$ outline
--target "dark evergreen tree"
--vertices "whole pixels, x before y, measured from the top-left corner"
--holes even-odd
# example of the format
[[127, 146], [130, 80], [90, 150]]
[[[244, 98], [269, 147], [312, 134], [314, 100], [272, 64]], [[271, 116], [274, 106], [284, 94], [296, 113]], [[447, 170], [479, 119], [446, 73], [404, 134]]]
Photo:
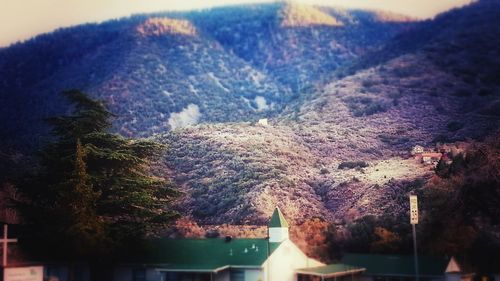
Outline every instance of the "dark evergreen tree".
[[23, 217], [29, 225], [36, 228], [36, 239], [43, 239], [48, 246], [55, 245], [63, 252], [78, 257], [100, 254], [117, 248], [131, 239], [141, 238], [172, 221], [176, 215], [169, 207], [169, 203], [178, 194], [166, 179], [152, 176], [149, 170], [149, 162], [160, 154], [164, 148], [161, 144], [148, 140], [140, 139], [129, 139], [108, 132], [112, 115], [100, 102], [91, 99], [77, 89], [63, 92], [74, 107], [72, 115], [53, 118], [47, 120], [52, 127], [53, 141], [40, 152], [40, 165], [32, 175], [25, 178], [19, 186], [25, 197], [19, 205]]

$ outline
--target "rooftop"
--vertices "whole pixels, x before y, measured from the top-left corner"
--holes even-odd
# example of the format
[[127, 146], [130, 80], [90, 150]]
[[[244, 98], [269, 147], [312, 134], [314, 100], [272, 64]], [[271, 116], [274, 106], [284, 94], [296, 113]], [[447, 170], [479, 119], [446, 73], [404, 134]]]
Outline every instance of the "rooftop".
[[[414, 260], [413, 256], [395, 255], [357, 254], [346, 254], [342, 259], [342, 263], [366, 268], [365, 275], [382, 276], [415, 276], [414, 265]], [[440, 257], [431, 257], [419, 256], [418, 263], [419, 261], [419, 272], [420, 276], [442, 276], [445, 272], [449, 259]]]
[[356, 273], [360, 273], [366, 270], [366, 269], [359, 267], [343, 264], [332, 264], [328, 265], [316, 267], [306, 268], [296, 270], [297, 273], [302, 274], [317, 276], [325, 278], [339, 277]]
[[242, 266], [249, 267], [260, 267], [271, 253], [281, 244], [279, 243], [268, 243], [267, 239], [234, 238], [230, 239], [212, 238], [207, 239], [158, 239], [150, 242], [143, 253], [135, 256], [127, 261], [131, 263], [141, 263], [157, 265], [166, 270], [179, 271], [187, 271], [216, 272], [229, 266], [234, 267]]
[[274, 212], [273, 213], [268, 226], [271, 227], [281, 228], [285, 228], [289, 227], [289, 226], [287, 222], [279, 208], [275, 208]]

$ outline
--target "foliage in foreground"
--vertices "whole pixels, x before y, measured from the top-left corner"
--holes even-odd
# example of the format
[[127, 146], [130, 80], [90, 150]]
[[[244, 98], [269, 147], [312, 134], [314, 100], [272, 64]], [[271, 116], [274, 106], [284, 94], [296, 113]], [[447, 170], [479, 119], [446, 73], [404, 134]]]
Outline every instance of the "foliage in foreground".
[[33, 230], [27, 240], [35, 243], [39, 238], [46, 242], [43, 246], [27, 245], [28, 249], [35, 247], [43, 251], [50, 249], [49, 253], [59, 256], [87, 257], [94, 255], [102, 256], [131, 240], [143, 237], [152, 232], [155, 228], [170, 223], [176, 214], [167, 207], [177, 193], [166, 179], [151, 176], [148, 167], [149, 161], [160, 153], [164, 147], [152, 141], [140, 139], [129, 139], [107, 132], [110, 126], [111, 113], [99, 102], [89, 98], [78, 90], [71, 90], [62, 93], [74, 106], [72, 115], [51, 118], [46, 121], [52, 126], [53, 140], [39, 154], [39, 166], [18, 185], [25, 198], [18, 204], [26, 223]]

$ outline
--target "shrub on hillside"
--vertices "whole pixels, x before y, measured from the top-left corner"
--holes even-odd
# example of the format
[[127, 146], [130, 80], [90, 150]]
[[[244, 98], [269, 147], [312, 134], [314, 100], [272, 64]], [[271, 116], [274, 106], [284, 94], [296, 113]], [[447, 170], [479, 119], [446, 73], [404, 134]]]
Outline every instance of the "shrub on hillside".
[[414, 68], [410, 67], [396, 67], [398, 68], [393, 68], [393, 74], [399, 78], [403, 78], [408, 77], [414, 74]]
[[369, 79], [367, 80], [363, 80], [362, 82], [362, 86], [365, 88], [371, 88], [373, 86], [378, 84], [378, 82], [374, 80], [369, 80]]
[[410, 139], [406, 137], [395, 135], [385, 134], [381, 134], [378, 136], [381, 141], [390, 145], [402, 145], [408, 143]]
[[447, 128], [450, 132], [454, 132], [460, 130], [462, 127], [463, 129], [464, 124], [460, 122], [454, 121], [447, 123]]
[[388, 110], [389, 104], [381, 100], [375, 100], [369, 97], [363, 96], [353, 96], [355, 97], [350, 97], [346, 99], [347, 105], [355, 117], [368, 116], [378, 113], [384, 112]]
[[341, 162], [338, 167], [338, 169], [347, 169], [362, 168], [368, 167], [368, 163], [367, 163], [364, 161], [344, 161], [346, 162]]

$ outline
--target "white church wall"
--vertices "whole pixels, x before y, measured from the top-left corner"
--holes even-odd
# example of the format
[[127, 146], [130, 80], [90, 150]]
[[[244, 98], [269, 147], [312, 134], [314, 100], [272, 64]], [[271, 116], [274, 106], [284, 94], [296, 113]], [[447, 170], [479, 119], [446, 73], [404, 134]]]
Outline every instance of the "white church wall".
[[244, 274], [245, 281], [257, 281], [262, 280], [262, 273], [263, 273], [261, 269], [245, 269]]
[[269, 232], [270, 242], [274, 243], [279, 242], [281, 242], [289, 238], [289, 235], [288, 228], [284, 228], [272, 227], [268, 230]]
[[[292, 281], [296, 281], [295, 271], [296, 269], [324, 265], [323, 263], [307, 257], [291, 240], [285, 240], [272, 254], [264, 264], [263, 266], [264, 270], [264, 276], [263, 280], [267, 281], [269, 280]], [[269, 273], [265, 271], [269, 269]]]

